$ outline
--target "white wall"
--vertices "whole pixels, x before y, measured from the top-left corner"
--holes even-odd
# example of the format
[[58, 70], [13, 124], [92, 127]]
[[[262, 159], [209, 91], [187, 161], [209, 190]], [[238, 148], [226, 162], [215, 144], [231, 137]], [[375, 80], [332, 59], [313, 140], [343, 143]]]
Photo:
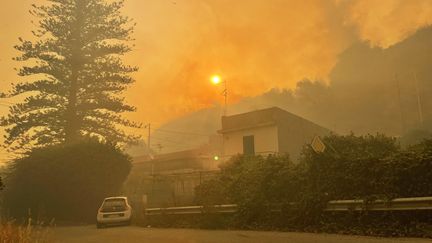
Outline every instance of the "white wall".
[[223, 135], [223, 153], [224, 159], [228, 159], [232, 156], [243, 153], [243, 137], [253, 135], [255, 144], [255, 154], [269, 154], [278, 152], [278, 130], [276, 126], [269, 126], [250, 129], [231, 132], [227, 133]]

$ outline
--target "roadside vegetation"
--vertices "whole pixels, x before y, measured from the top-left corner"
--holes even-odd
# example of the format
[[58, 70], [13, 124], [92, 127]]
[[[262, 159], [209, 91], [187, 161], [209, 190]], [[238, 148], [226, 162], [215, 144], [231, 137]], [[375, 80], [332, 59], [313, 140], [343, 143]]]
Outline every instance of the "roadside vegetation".
[[34, 224], [31, 220], [28, 220], [26, 224], [22, 225], [18, 225], [13, 221], [5, 222], [0, 225], [0, 242], [3, 243], [46, 243], [53, 242], [52, 233], [53, 227], [49, 227], [53, 225], [46, 225], [39, 223]]
[[11, 89], [0, 91], [0, 98], [14, 98], [18, 103], [11, 104], [7, 115], [0, 118], [0, 126], [5, 129], [4, 147], [16, 157], [10, 161], [4, 175], [5, 188], [2, 193], [2, 213], [4, 217], [16, 219], [17, 225], [31, 213], [31, 217], [46, 222], [55, 221], [86, 222], [94, 222], [98, 207], [106, 196], [117, 196], [123, 183], [131, 168], [131, 158], [123, 152], [124, 145], [138, 141], [139, 137], [125, 132], [125, 128], [140, 128], [140, 125], [123, 117], [124, 113], [135, 111], [135, 107], [127, 104], [122, 94], [136, 81], [130, 75], [139, 68], [123, 63], [123, 56], [132, 50], [132, 34], [134, 30], [134, 24], [131, 19], [121, 13], [125, 0], [106, 1], [102, 0], [72, 0], [68, 1], [48, 0], [43, 2], [29, 5], [35, 26], [32, 32], [34, 37], [27, 39], [19, 38], [19, 43], [14, 47], [20, 54], [15, 59], [20, 65], [17, 75], [24, 78], [12, 84]]
[[[221, 166], [221, 173], [214, 179], [205, 182], [196, 188], [196, 204], [208, 206], [223, 204], [239, 204], [239, 212], [233, 216], [205, 215], [190, 222], [181, 217], [170, 217], [168, 222], [158, 219], [150, 223], [171, 226], [180, 226], [241, 228], [246, 229], [273, 229], [318, 232], [342, 233], [389, 236], [409, 236], [432, 237], [432, 233], [430, 229], [432, 214], [428, 212], [354, 212], [330, 213], [322, 211], [329, 200], [364, 199], [368, 202], [378, 199], [388, 200], [399, 197], [432, 196], [432, 139], [427, 140], [403, 150], [396, 139], [382, 135], [356, 136], [352, 134], [344, 136], [332, 135], [322, 139], [328, 147], [324, 153], [315, 153], [309, 146], [305, 146], [300, 163], [293, 163], [288, 156], [238, 156]], [[271, 212], [271, 207], [277, 205], [282, 207], [282, 213]], [[298, 203], [294, 211], [290, 203]]]
[[87, 140], [76, 144], [60, 145], [33, 150], [28, 156], [13, 161], [10, 166], [10, 170], [7, 175], [6, 185], [3, 195], [3, 207], [6, 215], [18, 219], [25, 218], [30, 210], [32, 216], [40, 220], [49, 221], [54, 218], [58, 221], [83, 222], [94, 222], [97, 210], [104, 198], [109, 196], [118, 195], [122, 185], [131, 170], [131, 158], [113, 145], [103, 144], [93, 140]]

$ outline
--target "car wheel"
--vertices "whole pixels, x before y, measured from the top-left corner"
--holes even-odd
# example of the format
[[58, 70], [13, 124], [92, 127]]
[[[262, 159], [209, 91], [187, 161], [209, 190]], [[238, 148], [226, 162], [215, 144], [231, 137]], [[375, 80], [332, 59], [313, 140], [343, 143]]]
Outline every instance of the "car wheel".
[[98, 229], [102, 228], [105, 226], [103, 224], [98, 222], [97, 225], [96, 225]]

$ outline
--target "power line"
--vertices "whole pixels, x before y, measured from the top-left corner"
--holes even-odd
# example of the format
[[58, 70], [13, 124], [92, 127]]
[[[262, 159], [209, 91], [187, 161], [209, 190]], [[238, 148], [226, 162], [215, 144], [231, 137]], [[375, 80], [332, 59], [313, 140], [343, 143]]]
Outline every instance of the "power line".
[[168, 138], [152, 137], [152, 139], [164, 142], [166, 142], [178, 144], [182, 143], [185, 144], [190, 144], [188, 145], [194, 144], [193, 142], [185, 140], [186, 139], [176, 140], [178, 141], [167, 139]]
[[3, 147], [0, 147], [0, 153], [5, 152], [9, 153], [9, 151], [7, 151], [7, 149]]
[[422, 104], [420, 95], [419, 82], [418, 84], [417, 73], [415, 72], [413, 73], [415, 85], [416, 86], [417, 102], [419, 116], [419, 120], [422, 127], [423, 125], [424, 120], [423, 117]]
[[154, 129], [154, 131], [159, 132], [169, 133], [180, 134], [186, 135], [199, 136], [207, 137], [211, 135], [209, 134], [203, 134], [190, 132], [180, 131], [171, 130], [163, 129]]
[[165, 139], [154, 137], [153, 138], [153, 139], [159, 141], [172, 143], [176, 143], [176, 144], [180, 142], [176, 141]]
[[[152, 131], [159, 132], [170, 133], [187, 135], [200, 136], [206, 137], [211, 136], [211, 134], [207, 134], [190, 132], [182, 130], [178, 130], [159, 128], [151, 128]], [[139, 129], [148, 129], [150, 124], [152, 125], [156, 124], [163, 125], [163, 123], [146, 122], [144, 127], [138, 128]]]
[[149, 123], [143, 128], [148, 128], [148, 134], [147, 143], [149, 154], [151, 151], [151, 123]]
[[2, 103], [11, 104], [9, 105], [14, 105], [16, 104], [8, 101], [3, 101], [5, 100], [1, 101], [0, 102]]
[[163, 138], [157, 138], [153, 137], [153, 140], [155, 140], [162, 145], [164, 145], [164, 148], [171, 149], [178, 149], [176, 148], [186, 149], [191, 147], [195, 147], [198, 145], [203, 144], [201, 143], [195, 143], [191, 141], [175, 141]]
[[[166, 149], [167, 150], [171, 150], [178, 149], [185, 150], [193, 148], [190, 146], [179, 144], [175, 145], [171, 145], [163, 144], [161, 143], [162, 148]], [[158, 148], [157, 146], [154, 147]]]

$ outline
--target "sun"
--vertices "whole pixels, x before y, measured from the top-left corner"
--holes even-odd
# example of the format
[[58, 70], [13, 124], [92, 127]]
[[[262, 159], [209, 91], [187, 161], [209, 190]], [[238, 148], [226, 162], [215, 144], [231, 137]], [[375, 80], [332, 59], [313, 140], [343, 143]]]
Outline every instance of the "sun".
[[221, 83], [221, 77], [219, 75], [215, 75], [211, 77], [211, 82], [216, 85]]

